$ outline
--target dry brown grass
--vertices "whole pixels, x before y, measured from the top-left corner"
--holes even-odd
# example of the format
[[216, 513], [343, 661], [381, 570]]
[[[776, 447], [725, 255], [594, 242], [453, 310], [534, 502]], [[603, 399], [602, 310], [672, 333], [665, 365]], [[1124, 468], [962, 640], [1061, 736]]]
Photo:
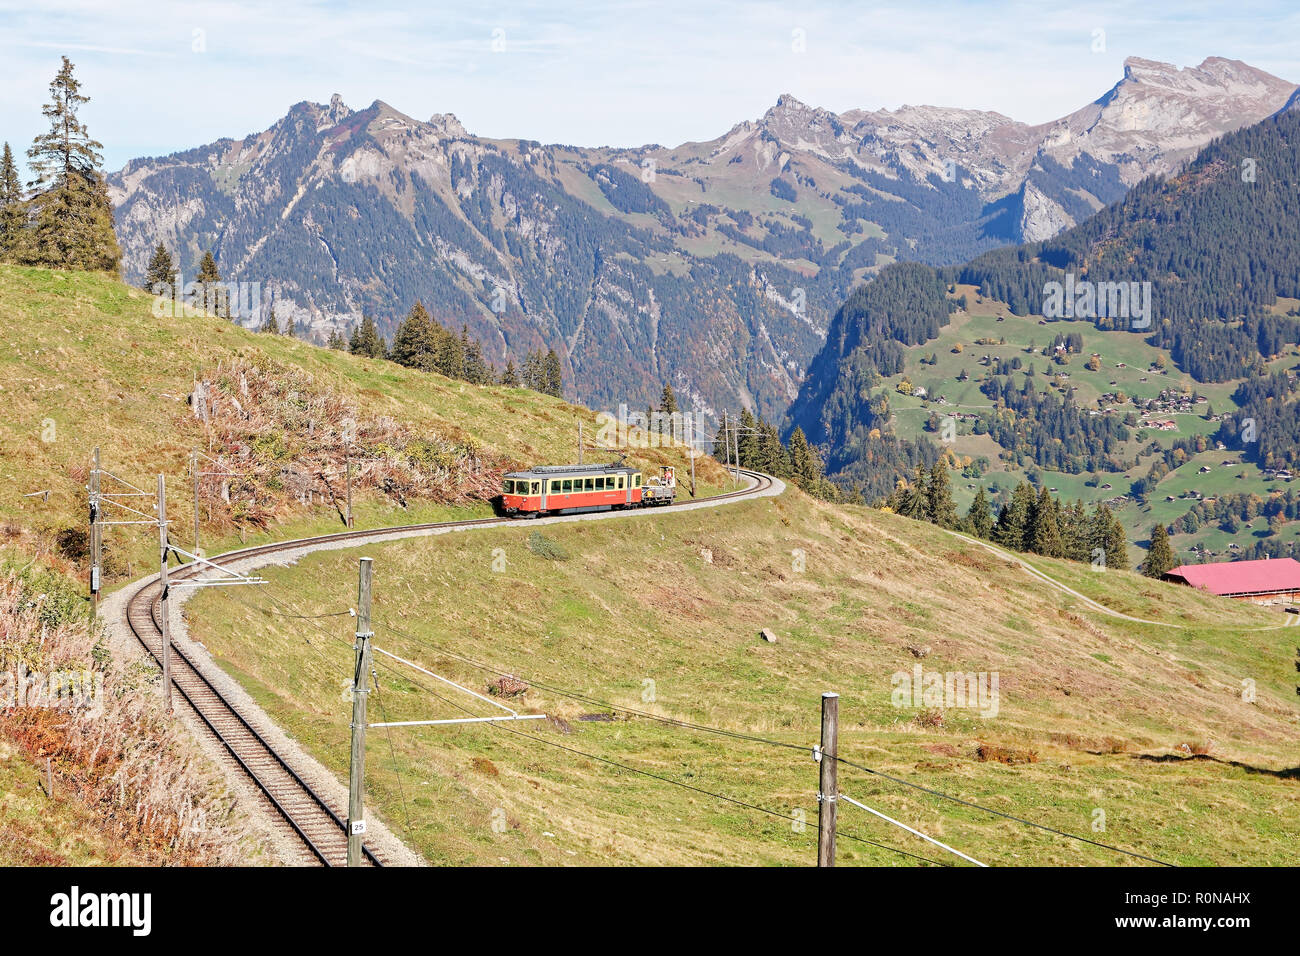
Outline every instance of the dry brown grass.
[[1030, 749], [984, 743], [979, 743], [976, 748], [976, 757], [983, 762], [996, 762], [1008, 765], [1017, 765], [1031, 763], [1037, 763], [1039, 759], [1037, 752]]
[[12, 706], [0, 710], [0, 730], [7, 741], [41, 766], [49, 759], [60, 793], [76, 793], [104, 837], [129, 845], [133, 853], [157, 865], [219, 865], [246, 862], [252, 848], [244, 820], [182, 726], [165, 718], [155, 694], [144, 692], [157, 676], [153, 669], [110, 667], [107, 654], [83, 621], [52, 613], [49, 594], [33, 594], [16, 573], [0, 576], [0, 666], [17, 703], [16, 679], [19, 673], [46, 674], [57, 671], [90, 672], [103, 683], [98, 702], [86, 707]]

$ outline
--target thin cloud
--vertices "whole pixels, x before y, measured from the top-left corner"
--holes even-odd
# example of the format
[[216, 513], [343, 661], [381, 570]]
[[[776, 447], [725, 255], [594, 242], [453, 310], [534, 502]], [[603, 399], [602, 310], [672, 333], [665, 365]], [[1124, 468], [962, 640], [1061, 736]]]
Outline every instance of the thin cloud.
[[[1300, 12], [1283, 3], [1245, 0], [1230, 7], [1193, 0], [1166, 11], [1137, 0], [1054, 5], [1006, 0], [971, 3], [946, 0], [922, 6], [891, 2], [869, 6], [824, 0], [776, 3], [748, 0], [638, 0], [634, 3], [509, 1], [496, 10], [475, 5], [291, 0], [268, 6], [245, 0], [210, 0], [185, 4], [129, 0], [107, 9], [89, 0], [51, 0], [41, 5], [0, 0], [0, 47], [6, 59], [6, 83], [0, 90], [0, 129], [18, 145], [42, 130], [40, 108], [62, 51], [72, 55], [91, 101], [85, 116], [114, 169], [135, 156], [160, 154], [264, 129], [300, 100], [326, 101], [336, 91], [356, 109], [379, 98], [416, 117], [452, 111], [476, 134], [588, 145], [670, 144], [711, 139], [769, 108], [781, 92], [837, 112], [921, 104], [994, 110], [1030, 124], [1051, 120], [1090, 102], [1118, 81], [1128, 54], [1193, 66], [1210, 54], [1240, 59], [1285, 78], [1300, 79], [1300, 51], [1288, 40], [1300, 31]], [[1104, 50], [1094, 51], [1097, 30], [1104, 33]]]

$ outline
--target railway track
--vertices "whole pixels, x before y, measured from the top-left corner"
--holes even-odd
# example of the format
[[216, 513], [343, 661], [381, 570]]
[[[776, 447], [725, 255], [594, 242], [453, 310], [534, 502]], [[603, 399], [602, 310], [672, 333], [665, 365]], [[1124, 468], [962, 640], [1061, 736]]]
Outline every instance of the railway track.
[[[314, 787], [269, 742], [204, 673], [200, 666], [174, 642], [171, 651], [172, 696], [178, 708], [187, 708], [243, 776], [256, 787], [288, 836], [302, 848], [304, 862], [331, 867], [346, 864], [346, 807], [337, 807]], [[245, 548], [207, 559], [218, 565], [232, 564], [291, 550], [311, 549], [351, 541], [362, 543], [479, 526], [509, 524], [520, 519], [495, 517], [489, 518], [410, 525], [368, 530], [354, 530]], [[138, 584], [125, 603], [125, 619], [132, 632], [155, 660], [161, 660], [161, 586], [156, 576]], [[713, 505], [725, 501], [755, 497], [771, 489], [776, 481], [765, 474], [740, 470], [740, 474], [752, 482], [747, 488], [668, 507], [680, 509]], [[659, 509], [543, 518], [541, 522], [629, 516]], [[193, 562], [168, 572], [172, 582], [195, 577], [201, 569]], [[370, 846], [362, 847], [366, 864], [382, 867], [384, 861]]]

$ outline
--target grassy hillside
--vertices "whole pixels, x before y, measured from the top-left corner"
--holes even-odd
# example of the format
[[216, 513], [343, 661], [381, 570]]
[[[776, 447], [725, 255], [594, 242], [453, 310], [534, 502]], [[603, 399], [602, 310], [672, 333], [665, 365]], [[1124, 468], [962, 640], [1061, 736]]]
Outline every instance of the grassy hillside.
[[[589, 447], [597, 438], [595, 413], [528, 390], [477, 386], [321, 348], [286, 337], [256, 334], [216, 318], [155, 319], [150, 296], [109, 279], [87, 274], [0, 266], [0, 313], [9, 317], [0, 331], [0, 395], [7, 413], [0, 418], [0, 519], [16, 534], [35, 531], [49, 548], [62, 530], [83, 528], [86, 511], [85, 482], [92, 446], [100, 445], [104, 468], [152, 492], [159, 470], [169, 477], [168, 511], [178, 544], [192, 543], [193, 505], [188, 471], [190, 450], [196, 447], [215, 456], [232, 433], [196, 419], [187, 400], [196, 379], [217, 378], [235, 364], [270, 376], [300, 374], [311, 395], [354, 410], [358, 419], [392, 419], [415, 440], [435, 439], [457, 449], [471, 448], [497, 465], [569, 462], [577, 460], [578, 420], [582, 418]], [[472, 497], [446, 501], [378, 494], [360, 489], [355, 504], [356, 527], [371, 527], [490, 512], [487, 502]], [[302, 505], [275, 484], [274, 474], [255, 489], [258, 497], [277, 499], [268, 526], [245, 525], [242, 538], [251, 542], [343, 528], [336, 505]], [[144, 528], [122, 527], [106, 531], [116, 581], [138, 573], [155, 559], [156, 538]], [[226, 549], [242, 540], [231, 505], [221, 500], [216, 482], [204, 486], [202, 542], [211, 551]], [[253, 456], [263, 473], [294, 465], [294, 453], [316, 452], [310, 424], [296, 433], [282, 421], [278, 430], [289, 436], [289, 448], [257, 447]], [[690, 474], [682, 447], [634, 451], [631, 460], [646, 465], [677, 464], [679, 477]], [[726, 478], [712, 460], [700, 460], [698, 493], [716, 493]], [[587, 460], [609, 460], [611, 454], [587, 450]], [[329, 465], [336, 476], [344, 471], [338, 455]], [[286, 415], [283, 405], [257, 411]], [[49, 500], [22, 495], [49, 490]]]
[[[295, 736], [345, 779], [350, 707], [340, 692], [352, 667], [348, 619], [321, 617], [307, 626], [285, 614], [330, 615], [354, 603], [357, 556], [375, 558], [375, 644], [482, 694], [501, 671], [531, 683], [510, 705], [552, 719], [515, 725], [406, 728], [370, 732], [367, 777], [369, 804], [434, 863], [810, 864], [815, 835], [817, 769], [807, 749], [785, 749], [610, 711], [598, 702], [807, 747], [816, 741], [820, 692], [841, 693], [842, 755], [857, 763], [1009, 813], [1179, 864], [1282, 864], [1300, 833], [1294, 747], [1297, 719], [1291, 640], [1279, 614], [1114, 571], [1096, 573], [1068, 562], [1034, 561], [1081, 593], [1156, 624], [1137, 624], [1102, 615], [1031, 579], [1022, 569], [925, 525], [865, 509], [830, 507], [791, 491], [781, 498], [719, 509], [541, 528], [569, 557], [550, 561], [528, 546], [532, 528], [515, 526], [310, 556], [294, 567], [269, 569], [270, 587], [252, 598], [208, 591], [187, 607], [194, 635]], [[992, 864], [1124, 864], [1135, 860], [953, 804], [844, 766], [841, 790]], [[380, 656], [372, 720], [414, 720], [488, 714], [492, 707]], [[954, 706], [893, 706], [891, 674], [923, 670], [998, 673], [1000, 705], [995, 717]], [[845, 805], [841, 832], [929, 856], [933, 849]], [[913, 866], [918, 861], [842, 836], [842, 862]], [[1242, 701], [1245, 679], [1255, 681], [1257, 700]], [[775, 645], [759, 639], [765, 626], [779, 637]], [[767, 815], [713, 795], [767, 808]]]
[[[785, 497], [704, 512], [651, 513], [620, 520], [547, 526], [517, 525], [374, 547], [377, 645], [482, 693], [500, 670], [530, 683], [510, 705], [552, 718], [508, 727], [406, 728], [371, 732], [368, 775], [370, 805], [433, 862], [805, 863], [812, 859], [816, 766], [809, 758], [822, 690], [841, 692], [845, 758], [1004, 811], [1178, 863], [1283, 863], [1296, 836], [1293, 642], [1275, 614], [1117, 572], [1035, 559], [1037, 566], [1117, 611], [1179, 627], [1121, 622], [1032, 580], [1021, 568], [930, 527], [865, 509], [829, 507], [790, 491]], [[309, 381], [307, 397], [348, 403], [358, 414], [493, 456], [525, 462], [572, 460], [578, 414], [595, 433], [593, 414], [527, 391], [476, 387], [240, 329], [215, 319], [154, 320], [144, 295], [100, 277], [0, 267], [0, 304], [10, 316], [0, 363], [7, 414], [0, 423], [0, 513], [12, 549], [59, 554], [59, 533], [84, 521], [84, 467], [97, 440], [107, 468], [145, 487], [160, 468], [170, 476], [169, 512], [185, 532], [192, 521], [185, 468], [190, 448], [231, 437], [196, 420], [184, 398], [195, 380], [239, 367]], [[196, 637], [297, 738], [342, 777], [347, 759], [349, 624], [334, 615], [354, 604], [356, 551], [341, 551], [266, 572], [272, 583], [255, 591], [211, 589], [188, 606]], [[994, 864], [1132, 862], [844, 768], [842, 790]], [[490, 706], [380, 657], [377, 719], [425, 719], [486, 712]], [[997, 716], [955, 706], [893, 705], [891, 675], [915, 668], [999, 675]], [[860, 863], [916, 863], [850, 835], [930, 856], [926, 848], [845, 807], [841, 860]], [[397, 501], [371, 493], [358, 501], [360, 527], [487, 512], [482, 501]], [[247, 540], [279, 538], [342, 527], [330, 506], [299, 504], [281, 494], [271, 520]], [[152, 557], [152, 531], [118, 527], [108, 531], [123, 573], [141, 573]], [[75, 829], [83, 807], [54, 801], [26, 844], [41, 851]], [[609, 711], [601, 702], [794, 744], [780, 748]], [[240, 540], [220, 507], [202, 531], [213, 551]], [[68, 846], [68, 859], [127, 860], [113, 847]], [[9, 803], [6, 830], [34, 825], [33, 806]], [[313, 452], [296, 419], [282, 423], [288, 448]], [[705, 459], [702, 493], [722, 487], [721, 469]], [[682, 461], [679, 449], [647, 452], [647, 460]], [[27, 781], [31, 767], [10, 763], [5, 772]], [[1242, 700], [1242, 680], [1254, 681], [1256, 701]], [[21, 494], [49, 488], [49, 503]], [[715, 795], [770, 809], [767, 815]]]
[[[240, 419], [226, 398], [207, 424], [196, 419], [186, 399], [197, 379], [221, 382], [237, 369], [253, 380], [251, 400], [235, 392], [262, 433], [248, 462], [259, 474], [224, 503], [217, 479], [205, 481], [201, 506], [203, 548], [213, 552], [250, 542], [342, 530], [338, 509], [319, 500], [305, 505], [277, 483], [279, 469], [296, 467], [302, 454], [341, 473], [343, 463], [321, 454], [323, 432], [279, 416], [345, 410], [386, 438], [403, 434], [420, 452], [470, 448], [487, 467], [577, 460], [577, 420], [583, 418], [589, 446], [597, 437], [594, 413], [527, 390], [479, 387], [315, 347], [286, 337], [253, 334], [216, 318], [158, 319], [151, 314], [151, 298], [118, 282], [97, 275], [0, 266], [0, 404], [0, 567], [44, 564], [81, 579], [72, 589], [85, 594], [86, 481], [92, 446], [100, 445], [105, 469], [152, 492], [159, 470], [167, 474], [173, 539], [184, 548], [192, 545], [193, 509], [188, 456], [195, 446], [231, 467], [227, 444], [240, 438]], [[120, 812], [93, 790], [97, 780], [63, 744], [43, 743], [58, 755], [55, 780], [73, 780], [47, 801], [36, 781], [39, 745], [20, 710], [0, 735], [0, 834], [0, 862], [11, 864], [103, 863], [140, 864], [180, 858], [121, 831]], [[358, 528], [490, 513], [490, 503], [475, 495], [390, 495], [358, 482], [354, 511]], [[157, 536], [153, 528], [127, 526], [106, 528], [107, 588], [157, 568]], [[115, 720], [104, 733], [123, 753], [152, 752], [157, 724]], [[0, 651], [0, 675], [12, 669], [17, 648], [38, 640], [25, 622], [9, 620]], [[673, 462], [688, 476], [681, 447], [645, 450], [631, 459], [647, 466]], [[717, 463], [703, 458], [698, 464], [699, 494], [717, 493], [726, 479]], [[262, 524], [236, 522], [248, 494], [257, 496]], [[226, 829], [211, 822], [215, 847], [203, 850], [211, 860], [229, 849]], [[175, 743], [176, 753], [203, 769], [208, 764], [197, 752]], [[123, 504], [151, 513], [149, 499], [122, 498]], [[173, 781], [167, 793], [180, 801], [188, 792]], [[288, 382], [301, 401], [273, 389]], [[150, 764], [168, 773], [171, 763], [151, 757]], [[236, 819], [228, 836], [240, 839], [242, 821]], [[610, 455], [588, 450], [588, 460], [608, 460]], [[151, 697], [132, 701], [149, 710]], [[83, 653], [76, 667], [92, 666]], [[105, 490], [128, 490], [106, 481]]]

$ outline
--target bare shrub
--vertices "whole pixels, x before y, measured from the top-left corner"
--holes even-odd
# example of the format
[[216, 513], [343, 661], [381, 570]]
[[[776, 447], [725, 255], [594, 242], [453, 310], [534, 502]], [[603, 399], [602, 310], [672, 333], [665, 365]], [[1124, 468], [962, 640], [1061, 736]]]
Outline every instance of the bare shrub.
[[984, 743], [980, 743], [976, 749], [976, 755], [979, 760], [985, 762], [997, 762], [1009, 765], [1032, 763], [1038, 762], [1039, 758], [1036, 752], [1032, 750]]
[[390, 417], [362, 413], [350, 399], [318, 384], [308, 373], [267, 361], [256, 365], [239, 358], [207, 371], [202, 378], [212, 442], [205, 453], [222, 464], [201, 468], [200, 501], [208, 506], [210, 522], [230, 521], [247, 527], [265, 527], [285, 509], [324, 503], [344, 511], [347, 460], [352, 460], [352, 490], [379, 493], [405, 508], [411, 500], [456, 503], [489, 499], [499, 492], [501, 476], [515, 463], [483, 451], [469, 438], [455, 440], [427, 430], [418, 434]]

